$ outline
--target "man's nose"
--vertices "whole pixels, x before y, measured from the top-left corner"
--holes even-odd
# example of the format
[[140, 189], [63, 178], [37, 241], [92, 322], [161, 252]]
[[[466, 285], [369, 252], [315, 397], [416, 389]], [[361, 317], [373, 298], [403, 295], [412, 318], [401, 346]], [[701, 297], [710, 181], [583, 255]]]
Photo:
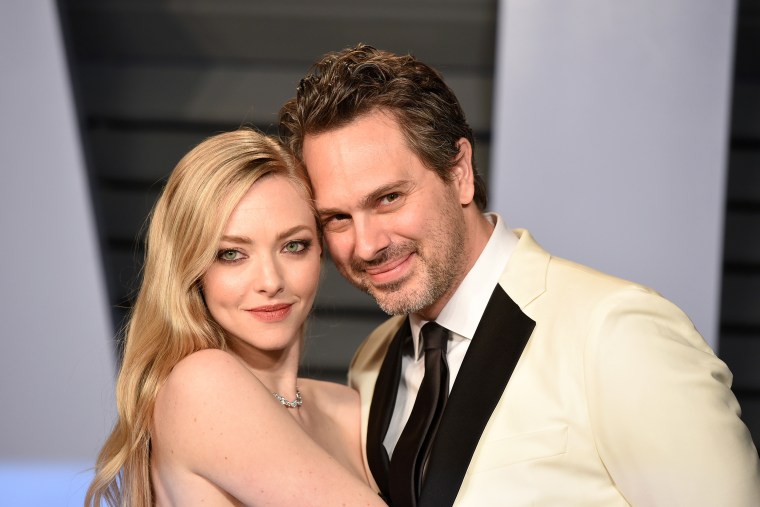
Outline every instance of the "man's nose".
[[386, 224], [382, 217], [370, 215], [358, 219], [354, 219], [355, 231], [355, 243], [354, 252], [356, 257], [366, 261], [370, 261], [391, 244], [390, 235], [387, 229]]

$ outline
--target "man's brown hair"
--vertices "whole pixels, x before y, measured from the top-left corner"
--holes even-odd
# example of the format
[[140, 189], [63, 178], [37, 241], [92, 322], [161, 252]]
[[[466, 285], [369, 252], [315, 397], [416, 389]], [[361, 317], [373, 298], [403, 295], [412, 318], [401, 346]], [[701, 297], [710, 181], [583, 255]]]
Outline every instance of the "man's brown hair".
[[479, 209], [486, 210], [487, 196], [484, 182], [475, 165], [473, 134], [457, 98], [436, 70], [409, 55], [399, 55], [363, 44], [354, 47], [327, 54], [313, 66], [299, 84], [295, 98], [286, 102], [280, 111], [279, 135], [298, 158], [302, 159], [304, 135], [322, 133], [344, 126], [361, 116], [376, 110], [388, 112], [395, 118], [409, 147], [427, 167], [434, 171], [445, 181], [450, 181], [449, 171], [459, 154], [458, 140], [466, 138], [473, 147], [471, 163], [474, 171], [475, 191], [474, 200]]

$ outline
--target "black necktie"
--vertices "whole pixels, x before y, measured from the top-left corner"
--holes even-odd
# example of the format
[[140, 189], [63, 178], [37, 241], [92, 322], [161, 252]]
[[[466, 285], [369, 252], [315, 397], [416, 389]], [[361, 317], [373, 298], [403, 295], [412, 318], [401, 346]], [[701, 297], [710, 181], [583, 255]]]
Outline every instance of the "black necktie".
[[396, 444], [390, 464], [390, 476], [389, 480], [391, 503], [394, 507], [415, 507], [419, 496], [423, 472], [430, 447], [448, 397], [448, 369], [446, 357], [447, 344], [449, 331], [434, 322], [428, 322], [421, 330], [421, 334], [425, 356], [425, 372], [410, 416]]

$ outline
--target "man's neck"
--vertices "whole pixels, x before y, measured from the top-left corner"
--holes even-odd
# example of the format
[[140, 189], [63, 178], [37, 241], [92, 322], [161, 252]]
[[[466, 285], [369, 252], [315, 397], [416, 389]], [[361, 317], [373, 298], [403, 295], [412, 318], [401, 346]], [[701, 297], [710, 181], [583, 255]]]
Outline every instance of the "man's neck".
[[447, 291], [431, 305], [415, 313], [420, 319], [428, 321], [435, 320], [456, 291], [483, 251], [495, 227], [482, 212], [473, 205], [465, 211], [465, 225], [466, 235], [465, 242], [466, 260], [456, 278]]

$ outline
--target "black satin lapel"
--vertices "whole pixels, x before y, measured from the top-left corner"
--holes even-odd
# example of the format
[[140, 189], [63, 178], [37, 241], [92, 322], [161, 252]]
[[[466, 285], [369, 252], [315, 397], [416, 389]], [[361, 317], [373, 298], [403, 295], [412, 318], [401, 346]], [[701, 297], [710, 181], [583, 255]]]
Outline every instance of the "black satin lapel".
[[500, 399], [529, 338], [535, 326], [535, 322], [525, 315], [500, 286], [497, 286], [491, 297], [465, 357], [450, 394], [431, 452], [419, 503], [420, 507], [436, 507], [453, 505], [480, 437], [493, 411]]
[[383, 495], [389, 499], [388, 475], [389, 471], [389, 456], [383, 444], [395, 406], [401, 370], [401, 356], [405, 339], [412, 335], [408, 317], [391, 342], [382, 365], [378, 373], [369, 412], [367, 435], [367, 460], [374, 478]]

